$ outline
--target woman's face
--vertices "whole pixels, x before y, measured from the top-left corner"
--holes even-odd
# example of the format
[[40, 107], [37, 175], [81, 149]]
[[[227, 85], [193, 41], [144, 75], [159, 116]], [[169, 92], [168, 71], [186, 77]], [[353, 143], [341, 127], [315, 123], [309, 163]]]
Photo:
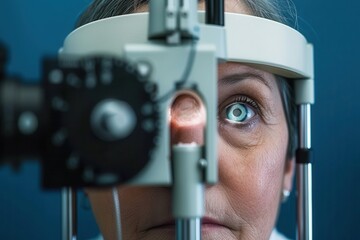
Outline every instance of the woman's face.
[[[288, 138], [287, 125], [280, 94], [275, 77], [271, 74], [237, 63], [225, 63], [218, 66], [218, 155], [219, 183], [206, 188], [205, 216], [202, 227], [202, 239], [208, 240], [253, 239], [268, 239], [275, 223], [283, 189], [290, 190], [291, 186], [293, 170], [293, 161], [286, 161]], [[171, 193], [169, 188], [151, 187], [126, 187], [119, 187], [123, 240], [141, 239], [146, 240], [160, 240], [175, 239], [175, 231], [171, 216]], [[100, 228], [105, 239], [116, 239], [116, 232], [114, 212], [114, 207], [111, 190], [88, 190], [94, 213]], [[180, 124], [172, 123], [172, 142], [204, 141], [196, 136], [202, 136], [202, 126], [198, 124], [183, 129]], [[229, 12], [249, 13], [248, 9], [236, 0], [226, 1], [225, 9]], [[189, 98], [185, 97], [179, 99], [179, 106], [189, 106]]]

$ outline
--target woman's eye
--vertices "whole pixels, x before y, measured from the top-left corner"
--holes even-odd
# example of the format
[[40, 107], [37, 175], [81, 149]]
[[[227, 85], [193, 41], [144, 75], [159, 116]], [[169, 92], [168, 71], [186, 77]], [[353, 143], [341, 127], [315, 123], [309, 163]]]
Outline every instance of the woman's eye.
[[252, 118], [255, 114], [254, 110], [246, 104], [245, 103], [237, 102], [226, 107], [225, 111], [226, 119], [231, 122], [238, 123], [243, 123], [247, 121]]

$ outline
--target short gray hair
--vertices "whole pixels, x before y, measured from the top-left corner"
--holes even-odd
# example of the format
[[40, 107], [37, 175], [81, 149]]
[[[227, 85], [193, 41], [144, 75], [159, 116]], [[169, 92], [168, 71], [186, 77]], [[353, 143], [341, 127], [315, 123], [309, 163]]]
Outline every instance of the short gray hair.
[[[149, 0], [94, 0], [82, 14], [79, 18], [76, 24], [76, 28], [87, 23], [112, 16], [129, 14], [133, 12], [140, 6], [148, 4]], [[291, 25], [293, 20], [294, 21], [295, 28], [297, 24], [296, 9], [292, 1], [290, 0], [242, 0], [252, 11], [253, 15]], [[205, 0], [197, 0], [201, 2]]]
[[[119, 15], [123, 15], [132, 13], [140, 6], [148, 4], [149, 0], [94, 0], [80, 16], [76, 24], [76, 28], [86, 24], [101, 19]], [[290, 0], [242, 0], [252, 12], [254, 16], [256, 16], [272, 20], [297, 27], [296, 10], [292, 1]], [[276, 76], [277, 81], [282, 99], [285, 114], [288, 128], [289, 138], [287, 152], [287, 158], [290, 159], [294, 157], [297, 144], [297, 108], [294, 99], [294, 92], [292, 82], [280, 76]], [[204, 0], [198, 0], [201, 2]]]

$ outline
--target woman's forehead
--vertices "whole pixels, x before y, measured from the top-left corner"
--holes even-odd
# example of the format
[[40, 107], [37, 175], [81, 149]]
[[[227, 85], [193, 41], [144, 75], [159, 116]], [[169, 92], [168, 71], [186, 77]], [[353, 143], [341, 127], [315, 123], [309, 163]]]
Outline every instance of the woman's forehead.
[[218, 65], [218, 71], [219, 79], [223, 78], [224, 77], [232, 75], [245, 74], [256, 76], [258, 76], [263, 79], [265, 79], [266, 85], [270, 86], [271, 84], [272, 86], [275, 81], [275, 76], [271, 73], [251, 67], [241, 63], [230, 62], [224, 63]]
[[[251, 11], [248, 6], [247, 6], [243, 0], [225, 0], [224, 2], [225, 12], [229, 12], [246, 14], [251, 15]], [[199, 4], [199, 9], [204, 10], [205, 8], [205, 1], [201, 1]]]
[[[251, 11], [248, 6], [247, 6], [243, 0], [225, 0], [224, 3], [225, 11], [227, 12], [240, 13], [245, 14], [252, 15]], [[140, 13], [138, 12], [147, 12], [148, 10], [148, 6], [146, 5], [140, 5], [134, 12]], [[205, 1], [200, 1], [199, 5], [199, 9], [202, 10], [206, 9], [205, 8]]]

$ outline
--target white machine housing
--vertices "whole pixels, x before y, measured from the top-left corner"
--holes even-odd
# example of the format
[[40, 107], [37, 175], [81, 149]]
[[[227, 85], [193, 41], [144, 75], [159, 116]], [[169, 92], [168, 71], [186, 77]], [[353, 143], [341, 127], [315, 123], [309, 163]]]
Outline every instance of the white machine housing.
[[[295, 80], [296, 104], [312, 104], [314, 100], [314, 93], [313, 48], [299, 32], [283, 24], [262, 18], [243, 14], [225, 13], [225, 27], [217, 29], [200, 23], [200, 39], [197, 45], [196, 61], [204, 62], [213, 52], [218, 59], [246, 64], [290, 79]], [[108, 55], [126, 59], [132, 62], [144, 61], [143, 54], [159, 47], [159, 54], [155, 56], [157, 64], [154, 69], [168, 68], [172, 63], [176, 66], [184, 66], [186, 62], [168, 63], [166, 56], [161, 54], [161, 46], [150, 42], [148, 38], [148, 13], [136, 13], [127, 15], [117, 16], [99, 20], [85, 25], [72, 32], [66, 39], [63, 48], [59, 49], [60, 58], [65, 56], [80, 57], [95, 55]], [[169, 161], [169, 129], [162, 132], [160, 137], [161, 141], [154, 153], [153, 160], [129, 183], [139, 185], [171, 185], [171, 167]], [[201, 87], [208, 88], [209, 96], [202, 96], [207, 106], [215, 106], [215, 110], [207, 108], [207, 113], [216, 119], [217, 109], [216, 111], [217, 101], [213, 96], [217, 96], [216, 82], [203, 82]], [[215, 141], [209, 141], [206, 147], [208, 161], [217, 161]], [[206, 183], [217, 183], [217, 170], [213, 168], [206, 171]], [[207, 137], [215, 136], [217, 127], [216, 122], [208, 122], [206, 133]], [[216, 70], [208, 69], [196, 72], [198, 65], [193, 71], [189, 78], [203, 74], [216, 75]], [[188, 51], [184, 52], [182, 48], [173, 47], [171, 54], [182, 56], [178, 59], [187, 59]], [[173, 82], [159, 84], [159, 95], [166, 93], [173, 87]], [[161, 79], [165, 77], [155, 70], [152, 74], [151, 79]], [[170, 69], [172, 75], [181, 75], [181, 70]], [[199, 21], [203, 23], [205, 16], [204, 12], [199, 12]], [[169, 99], [163, 107], [167, 108], [173, 99]], [[166, 113], [164, 112], [160, 119], [167, 119]], [[207, 65], [216, 67], [217, 62]], [[167, 123], [161, 120], [162, 125]]]

